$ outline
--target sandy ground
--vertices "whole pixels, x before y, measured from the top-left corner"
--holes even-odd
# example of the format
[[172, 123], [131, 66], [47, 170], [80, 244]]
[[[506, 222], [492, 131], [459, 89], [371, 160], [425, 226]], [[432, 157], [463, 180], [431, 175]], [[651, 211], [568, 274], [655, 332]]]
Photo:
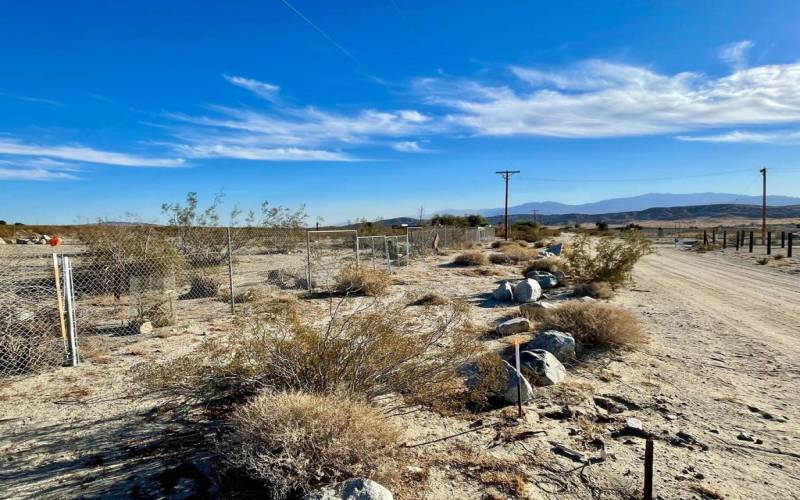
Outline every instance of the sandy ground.
[[[697, 254], [665, 246], [638, 264], [632, 284], [611, 300], [639, 315], [651, 336], [650, 343], [637, 352], [603, 354], [571, 367], [568, 385], [538, 389], [523, 421], [508, 423], [512, 408], [467, 415], [445, 417], [420, 407], [395, 407], [392, 400], [381, 403], [404, 432], [412, 454], [406, 474], [419, 475], [414, 498], [501, 498], [514, 496], [482, 471], [480, 461], [487, 458], [521, 464], [523, 485], [514, 495], [527, 498], [625, 498], [641, 490], [644, 442], [641, 437], [617, 435], [627, 417], [638, 417], [656, 440], [656, 492], [663, 498], [710, 498], [699, 491], [716, 492], [723, 498], [797, 498], [800, 484], [800, 401], [796, 389], [800, 373], [800, 282], [787, 269], [760, 266], [744, 258], [716, 253]], [[185, 424], [171, 411], [173, 402], [157, 395], [131, 394], [131, 367], [139, 363], [163, 361], [189, 350], [203, 340], [230, 331], [230, 318], [214, 299], [198, 299], [194, 307], [216, 311], [212, 319], [187, 321], [143, 335], [105, 339], [83, 366], [0, 382], [0, 498], [218, 496], [213, 457], [196, 447], [208, 443], [214, 431], [195, 419]], [[473, 304], [473, 318], [488, 329], [499, 319], [517, 314], [517, 307], [494, 303], [485, 297], [500, 279], [520, 276], [517, 267], [491, 265], [489, 275], [447, 265], [452, 256], [429, 257], [395, 270], [391, 301], [403, 303], [430, 291], [461, 298]], [[607, 460], [588, 467], [552, 453], [552, 442], [564, 444], [591, 457], [598, 454], [587, 438], [598, 437], [606, 444]], [[615, 402], [619, 412], [611, 414], [596, 407], [593, 395]], [[545, 431], [517, 439], [504, 439], [527, 431]], [[503, 340], [486, 340], [487, 348], [498, 347]], [[738, 440], [740, 433], [751, 434], [753, 441]], [[467, 458], [465, 450], [482, 458]], [[680, 431], [692, 439], [678, 439]]]

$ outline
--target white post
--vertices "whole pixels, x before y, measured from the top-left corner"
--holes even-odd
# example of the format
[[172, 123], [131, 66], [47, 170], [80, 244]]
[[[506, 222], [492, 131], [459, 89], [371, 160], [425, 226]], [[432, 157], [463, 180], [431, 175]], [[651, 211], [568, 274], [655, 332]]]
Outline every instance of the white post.
[[69, 257], [63, 256], [65, 300], [66, 300], [67, 324], [67, 331], [69, 351], [69, 360], [70, 366], [74, 367], [78, 365], [79, 358], [76, 338], [77, 336], [75, 321], [74, 300], [74, 292], [72, 270], [71, 263]]
[[235, 313], [235, 298], [233, 278], [232, 253], [231, 230], [229, 226], [227, 230], [228, 262], [229, 278], [230, 308], [231, 315]]
[[356, 268], [360, 268], [360, 251], [359, 247], [358, 234], [356, 230], [355, 239], [355, 248], [356, 264]]
[[307, 233], [306, 249], [307, 251], [307, 270], [306, 274], [307, 280], [307, 287], [310, 292], [312, 289], [312, 276], [311, 265], [310, 242], [310, 229]]
[[383, 238], [384, 242], [384, 249], [386, 257], [388, 271], [391, 272], [391, 258], [389, 250], [390, 250], [389, 246], [389, 242], [388, 238], [384, 236]]

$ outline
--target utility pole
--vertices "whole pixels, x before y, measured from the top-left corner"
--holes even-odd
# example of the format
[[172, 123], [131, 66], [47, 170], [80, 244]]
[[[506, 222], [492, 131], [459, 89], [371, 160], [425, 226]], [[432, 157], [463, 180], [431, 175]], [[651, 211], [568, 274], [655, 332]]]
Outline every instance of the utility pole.
[[763, 177], [763, 184], [762, 207], [762, 244], [764, 244], [766, 240], [766, 233], [767, 201], [767, 168], [765, 167], [759, 170]]
[[520, 171], [513, 171], [506, 170], [502, 171], [498, 171], [495, 173], [502, 176], [505, 182], [505, 200], [504, 223], [504, 239], [507, 240], [509, 239], [509, 230], [508, 207], [508, 188], [510, 177], [515, 174], [520, 173]]

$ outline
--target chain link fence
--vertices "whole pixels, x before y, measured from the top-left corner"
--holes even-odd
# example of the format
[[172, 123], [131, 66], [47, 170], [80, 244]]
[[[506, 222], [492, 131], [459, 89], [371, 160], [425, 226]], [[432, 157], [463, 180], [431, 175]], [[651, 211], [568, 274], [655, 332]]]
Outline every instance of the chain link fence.
[[333, 290], [339, 273], [351, 266], [367, 266], [387, 270], [409, 264], [412, 258], [430, 253], [437, 235], [439, 248], [459, 248], [484, 241], [485, 235], [473, 228], [409, 228], [407, 235], [359, 237], [356, 230], [308, 231], [303, 228], [240, 228], [95, 225], [65, 236], [57, 249], [44, 245], [0, 245], [0, 377], [31, 373], [67, 362], [68, 346], [62, 324], [66, 319], [64, 290], [57, 285], [63, 271], [60, 260], [54, 258], [54, 252], [69, 257], [74, 316], [74, 329], [79, 337], [133, 335], [187, 321], [205, 321], [231, 313], [251, 300], [253, 295], [278, 289], [311, 290]]

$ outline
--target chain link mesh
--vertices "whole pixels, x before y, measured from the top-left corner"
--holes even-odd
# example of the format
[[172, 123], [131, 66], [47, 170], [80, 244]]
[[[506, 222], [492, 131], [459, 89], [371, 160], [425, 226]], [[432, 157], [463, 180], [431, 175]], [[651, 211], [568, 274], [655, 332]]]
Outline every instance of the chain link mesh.
[[359, 237], [356, 230], [308, 231], [302, 228], [239, 228], [94, 225], [76, 230], [74, 234], [64, 236], [62, 244], [56, 248], [43, 245], [0, 245], [0, 376], [24, 374], [63, 364], [65, 360], [65, 344], [59, 316], [53, 251], [69, 256], [72, 264], [76, 329], [79, 338], [94, 335], [129, 335], [182, 322], [208, 320], [228, 313], [252, 299], [253, 294], [274, 289], [333, 290], [341, 270], [357, 265], [391, 270], [395, 266], [408, 265], [411, 258], [429, 253], [438, 235], [440, 248], [458, 248], [481, 242], [481, 233], [473, 228], [434, 227], [409, 229], [406, 235]]

